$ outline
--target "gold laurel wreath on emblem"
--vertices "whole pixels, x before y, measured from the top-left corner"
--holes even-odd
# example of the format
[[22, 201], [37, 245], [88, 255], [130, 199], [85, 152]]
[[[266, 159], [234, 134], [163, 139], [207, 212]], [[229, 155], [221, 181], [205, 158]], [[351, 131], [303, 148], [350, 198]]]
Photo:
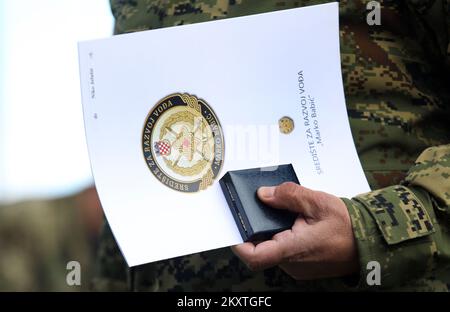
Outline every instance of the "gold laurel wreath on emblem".
[[207, 188], [209, 186], [213, 184], [214, 175], [211, 169], [211, 167], [206, 174], [203, 177], [199, 185], [199, 190], [203, 190]]
[[198, 101], [197, 97], [184, 93], [185, 94], [181, 94], [180, 97], [184, 103], [186, 103], [188, 107], [190, 107], [197, 111], [197, 112], [201, 114], [201, 107]]
[[[201, 109], [197, 99], [193, 96], [188, 96], [186, 94], [183, 100], [188, 106], [194, 110], [194, 112], [186, 111], [176, 113], [166, 119], [161, 128], [163, 129], [160, 134], [160, 139], [161, 141], [168, 132], [172, 132], [172, 134], [176, 135], [176, 139], [172, 143], [174, 146], [179, 140], [188, 136], [190, 139], [190, 150], [195, 152], [195, 140], [193, 137], [196, 130], [195, 128], [192, 132], [185, 128], [177, 134], [172, 129], [173, 124], [182, 123], [194, 124], [195, 118], [202, 118], [202, 126], [209, 126], [201, 115]], [[208, 145], [204, 145], [203, 150], [199, 152], [204, 158], [191, 167], [187, 168], [178, 166], [176, 163], [163, 157], [165, 164], [174, 171], [174, 172], [183, 176], [192, 176], [200, 173], [209, 163], [210, 159], [206, 160], [210, 155], [204, 155], [211, 153]], [[206, 186], [212, 184], [212, 180], [213, 176], [210, 168], [208, 172], [202, 179], [202, 182], [206, 183]], [[211, 175], [209, 178], [209, 171], [211, 171]]]
[[192, 176], [197, 174], [203, 170], [203, 169], [208, 163], [206, 160], [202, 160], [193, 166], [189, 168], [185, 168], [174, 165], [176, 166], [174, 166], [170, 160], [164, 159], [164, 161], [168, 167], [169, 167], [175, 172], [183, 176]]
[[166, 119], [166, 120], [161, 127], [165, 132], [164, 133], [161, 131], [159, 140], [162, 140], [165, 134], [170, 131], [172, 125], [173, 125], [180, 122], [184, 122], [193, 124], [196, 116], [192, 113], [191, 112], [183, 111], [184, 112], [179, 112], [174, 114]]

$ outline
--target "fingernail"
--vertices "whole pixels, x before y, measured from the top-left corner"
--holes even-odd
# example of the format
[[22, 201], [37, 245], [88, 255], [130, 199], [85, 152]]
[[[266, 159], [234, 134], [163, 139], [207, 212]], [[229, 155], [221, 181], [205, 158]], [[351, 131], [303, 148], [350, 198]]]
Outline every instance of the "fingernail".
[[271, 186], [273, 187], [260, 187], [258, 190], [258, 196], [263, 199], [268, 199], [274, 197], [275, 187]]

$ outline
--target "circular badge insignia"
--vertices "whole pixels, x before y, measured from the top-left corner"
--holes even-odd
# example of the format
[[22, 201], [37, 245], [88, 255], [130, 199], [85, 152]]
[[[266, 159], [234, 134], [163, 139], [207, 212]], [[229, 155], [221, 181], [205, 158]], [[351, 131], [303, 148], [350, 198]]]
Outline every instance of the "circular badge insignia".
[[294, 122], [292, 118], [285, 116], [281, 118], [278, 123], [279, 125], [280, 132], [284, 134], [288, 134], [292, 132], [294, 129]]
[[210, 106], [203, 100], [192, 95], [176, 93], [168, 96], [159, 101], [151, 110], [146, 118], [142, 136], [142, 148], [145, 160], [151, 172], [161, 183], [175, 190], [183, 192], [195, 192], [206, 189], [217, 177], [223, 165], [224, 147], [224, 142], [222, 130], [219, 121]]

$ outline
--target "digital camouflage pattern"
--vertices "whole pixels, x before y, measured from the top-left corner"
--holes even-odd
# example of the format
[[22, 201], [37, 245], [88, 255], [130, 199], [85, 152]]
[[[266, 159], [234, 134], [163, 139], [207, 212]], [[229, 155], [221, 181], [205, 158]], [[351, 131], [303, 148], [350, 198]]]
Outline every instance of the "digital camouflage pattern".
[[[341, 61], [348, 113], [355, 144], [372, 192], [344, 200], [349, 210], [359, 251], [361, 273], [353, 278], [305, 282], [295, 281], [277, 268], [255, 273], [249, 271], [227, 248], [159, 262], [128, 269], [106, 224], [98, 257], [98, 272], [92, 287], [98, 290], [287, 290], [335, 290], [376, 289], [365, 284], [367, 262], [375, 260], [381, 264], [381, 288], [392, 290], [431, 290], [448, 291], [450, 276], [450, 141], [449, 67], [450, 3], [444, 0], [381, 1], [381, 26], [369, 26], [366, 22], [366, 1], [360, 0], [340, 1], [340, 25]], [[116, 20], [115, 33], [124, 33], [266, 12], [322, 3], [330, 1], [226, 0], [162, 0], [158, 1], [112, 0], [111, 5]]]

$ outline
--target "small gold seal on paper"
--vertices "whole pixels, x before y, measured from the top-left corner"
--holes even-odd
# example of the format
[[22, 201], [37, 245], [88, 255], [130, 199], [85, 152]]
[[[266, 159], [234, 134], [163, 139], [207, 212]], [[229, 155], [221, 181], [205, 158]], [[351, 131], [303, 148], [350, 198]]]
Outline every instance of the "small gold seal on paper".
[[285, 116], [281, 118], [280, 119], [278, 123], [279, 125], [280, 132], [284, 134], [288, 134], [292, 132], [294, 129], [294, 122], [292, 118]]
[[150, 170], [159, 181], [168, 187], [181, 192], [195, 192], [205, 189], [212, 184], [217, 177], [223, 165], [224, 149], [224, 140], [222, 131], [219, 121], [210, 106], [203, 100], [189, 94], [174, 93], [160, 100], [150, 111], [146, 118], [142, 135], [142, 147], [145, 160]]

